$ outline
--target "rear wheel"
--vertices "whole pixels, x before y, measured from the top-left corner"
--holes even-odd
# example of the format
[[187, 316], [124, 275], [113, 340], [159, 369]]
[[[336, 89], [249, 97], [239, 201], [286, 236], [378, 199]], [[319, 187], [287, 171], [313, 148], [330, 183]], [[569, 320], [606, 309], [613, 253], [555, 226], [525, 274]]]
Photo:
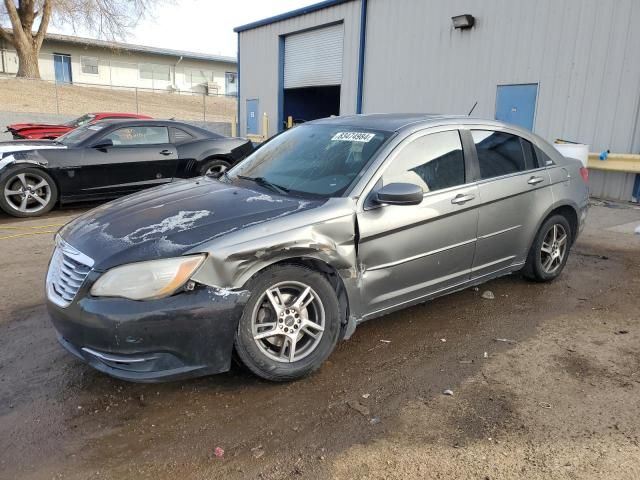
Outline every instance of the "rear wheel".
[[220, 159], [213, 159], [215, 160], [206, 161], [203, 165], [200, 170], [201, 175], [211, 176], [215, 178], [220, 176], [230, 168], [230, 163], [224, 160]]
[[555, 215], [546, 220], [538, 232], [534, 241], [531, 247], [523, 273], [526, 277], [536, 281], [544, 282], [554, 280], [562, 271], [567, 261], [572, 240], [572, 232], [568, 221], [563, 215]]
[[256, 375], [271, 381], [288, 381], [306, 376], [319, 367], [332, 352], [337, 342], [340, 324], [338, 299], [333, 288], [322, 274], [304, 267], [293, 265], [287, 265], [267, 269], [253, 281], [250, 289], [252, 293], [241, 318], [235, 340], [236, 351], [243, 364]]
[[33, 217], [43, 215], [53, 208], [58, 198], [57, 186], [51, 176], [42, 170], [35, 168], [19, 167], [11, 170], [5, 174], [0, 182], [0, 206], [7, 213], [16, 217]]

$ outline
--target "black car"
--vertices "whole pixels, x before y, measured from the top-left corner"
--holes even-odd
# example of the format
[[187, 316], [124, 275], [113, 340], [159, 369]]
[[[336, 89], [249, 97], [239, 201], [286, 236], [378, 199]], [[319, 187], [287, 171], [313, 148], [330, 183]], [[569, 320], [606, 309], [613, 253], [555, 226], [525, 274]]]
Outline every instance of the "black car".
[[229, 138], [189, 124], [173, 121], [147, 120], [108, 120], [76, 129], [52, 141], [17, 141], [0, 143], [0, 206], [6, 213], [18, 217], [29, 217], [41, 215], [49, 211], [58, 203], [65, 203], [111, 199], [146, 188], [170, 182], [175, 179], [220, 174], [254, 151], [251, 142], [241, 138]]

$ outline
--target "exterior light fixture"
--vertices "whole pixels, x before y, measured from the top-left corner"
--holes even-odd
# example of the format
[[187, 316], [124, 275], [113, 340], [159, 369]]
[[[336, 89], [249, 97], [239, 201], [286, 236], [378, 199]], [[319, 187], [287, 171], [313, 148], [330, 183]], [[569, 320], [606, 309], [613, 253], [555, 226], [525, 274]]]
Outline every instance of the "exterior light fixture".
[[468, 29], [473, 27], [475, 22], [474, 16], [469, 14], [465, 14], [452, 17], [453, 25], [455, 29]]

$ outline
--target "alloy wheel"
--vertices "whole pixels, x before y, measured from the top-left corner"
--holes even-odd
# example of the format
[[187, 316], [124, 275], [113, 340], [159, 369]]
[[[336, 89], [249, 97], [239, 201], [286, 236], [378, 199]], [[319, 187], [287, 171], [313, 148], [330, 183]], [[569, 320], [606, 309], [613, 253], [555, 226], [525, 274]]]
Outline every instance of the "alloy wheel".
[[20, 212], [27, 213], [35, 213], [45, 208], [51, 200], [52, 194], [52, 188], [48, 181], [44, 178], [34, 173], [18, 173], [6, 182], [4, 192], [4, 197], [7, 203], [14, 209]]
[[567, 250], [567, 244], [568, 236], [564, 226], [558, 224], [554, 224], [548, 230], [544, 237], [541, 248], [541, 266], [543, 271], [549, 275], [554, 273], [562, 266]]
[[311, 354], [317, 347], [323, 335], [325, 326], [325, 311], [321, 300], [317, 293], [309, 286], [303, 283], [291, 281], [279, 283], [268, 288], [257, 302], [252, 314], [251, 325], [253, 338], [260, 350], [268, 357], [278, 362], [291, 363], [301, 360]]

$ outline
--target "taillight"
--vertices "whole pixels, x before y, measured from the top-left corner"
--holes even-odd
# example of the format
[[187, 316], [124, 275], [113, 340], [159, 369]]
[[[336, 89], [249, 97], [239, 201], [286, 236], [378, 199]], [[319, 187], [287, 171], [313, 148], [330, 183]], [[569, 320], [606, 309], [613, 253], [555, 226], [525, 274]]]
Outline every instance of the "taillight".
[[580, 174], [585, 184], [588, 184], [589, 182], [589, 172], [587, 168], [585, 167], [581, 167], [580, 170]]

